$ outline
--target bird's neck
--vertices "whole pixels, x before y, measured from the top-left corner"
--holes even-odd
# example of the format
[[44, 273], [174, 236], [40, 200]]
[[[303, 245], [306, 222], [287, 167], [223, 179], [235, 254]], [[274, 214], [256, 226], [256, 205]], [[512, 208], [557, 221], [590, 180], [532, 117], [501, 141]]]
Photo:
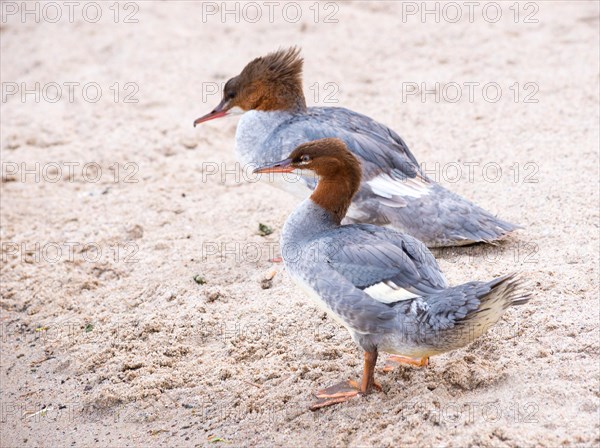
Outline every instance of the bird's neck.
[[[282, 231], [282, 248], [301, 248], [306, 243], [321, 233], [338, 228], [350, 205], [353, 196], [360, 186], [360, 172], [350, 176], [337, 175], [332, 177], [321, 178], [318, 182], [317, 187], [311, 196], [302, 202], [289, 216]], [[290, 258], [290, 253], [281, 254], [285, 260]]]
[[292, 112], [296, 113], [301, 112], [306, 112], [307, 108], [301, 82], [292, 80], [288, 82], [267, 83], [263, 96], [260, 103], [255, 110], [268, 111]]
[[338, 227], [339, 223], [334, 220], [331, 214], [314, 202], [311, 198], [307, 198], [297, 206], [287, 219], [282, 230], [281, 239], [282, 246], [287, 252], [282, 251], [282, 255], [285, 260], [293, 255], [293, 250], [299, 250], [309, 241], [321, 233]]
[[310, 197], [312, 201], [330, 214], [335, 222], [340, 225], [348, 210], [352, 201], [353, 196], [357, 191], [359, 186], [360, 178], [356, 179], [354, 176], [339, 174], [338, 175], [320, 179], [315, 190]]

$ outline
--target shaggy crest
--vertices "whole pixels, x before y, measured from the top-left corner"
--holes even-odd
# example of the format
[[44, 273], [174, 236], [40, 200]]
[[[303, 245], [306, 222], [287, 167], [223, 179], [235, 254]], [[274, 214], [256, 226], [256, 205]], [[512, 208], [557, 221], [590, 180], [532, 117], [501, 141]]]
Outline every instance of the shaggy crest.
[[297, 47], [291, 47], [287, 49], [280, 49], [263, 57], [259, 57], [250, 62], [243, 70], [241, 76], [249, 78], [259, 78], [264, 76], [273, 81], [297, 83], [301, 85], [302, 81], [303, 58], [300, 55], [300, 49]]

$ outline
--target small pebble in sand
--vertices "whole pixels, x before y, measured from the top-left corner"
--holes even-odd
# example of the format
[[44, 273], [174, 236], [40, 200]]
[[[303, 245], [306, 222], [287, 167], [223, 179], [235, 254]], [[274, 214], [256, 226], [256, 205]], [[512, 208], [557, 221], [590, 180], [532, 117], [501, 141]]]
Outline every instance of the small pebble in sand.
[[196, 283], [200, 285], [204, 285], [206, 282], [206, 280], [200, 275], [195, 275], [193, 278], [193, 279]]
[[211, 303], [216, 301], [221, 296], [220, 292], [216, 291], [214, 292], [212, 292], [207, 295], [207, 301]]

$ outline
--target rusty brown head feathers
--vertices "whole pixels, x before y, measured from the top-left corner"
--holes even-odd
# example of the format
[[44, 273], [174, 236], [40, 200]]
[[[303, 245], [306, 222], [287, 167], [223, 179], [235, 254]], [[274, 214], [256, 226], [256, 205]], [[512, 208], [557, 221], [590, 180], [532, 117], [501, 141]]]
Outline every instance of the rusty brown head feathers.
[[302, 89], [302, 74], [303, 60], [300, 56], [300, 50], [296, 47], [285, 50], [281, 49], [266, 56], [257, 58], [247, 64], [240, 74], [227, 82], [224, 89], [224, 98], [229, 98], [233, 107], [239, 107], [245, 111], [250, 110], [306, 110], [306, 104]]
[[237, 113], [242, 113], [250, 110], [273, 111], [303, 111], [307, 109], [302, 87], [302, 76], [303, 60], [297, 47], [286, 48], [255, 59], [246, 65], [240, 74], [228, 80], [224, 87], [222, 101], [213, 111], [195, 120], [194, 126], [213, 119]]
[[343, 219], [351, 203], [353, 197], [360, 187], [361, 175], [361, 168], [360, 163], [350, 151], [342, 140], [335, 138], [324, 138], [299, 145], [286, 160], [256, 170], [256, 172], [289, 172], [293, 170], [311, 170], [319, 176], [317, 187], [311, 196], [312, 200], [331, 213], [339, 224]]

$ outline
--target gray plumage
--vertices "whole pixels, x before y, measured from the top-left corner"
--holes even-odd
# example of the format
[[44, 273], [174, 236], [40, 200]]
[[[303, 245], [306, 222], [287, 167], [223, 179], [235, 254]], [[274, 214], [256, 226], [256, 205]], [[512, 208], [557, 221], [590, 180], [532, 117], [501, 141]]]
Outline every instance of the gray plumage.
[[[461, 245], [479, 242], [493, 242], [519, 227], [500, 219], [469, 201], [447, 190], [426, 176], [413, 155], [401, 137], [389, 128], [368, 117], [344, 108], [324, 107], [310, 107], [306, 111], [292, 112], [263, 112], [253, 110], [245, 113], [240, 120], [236, 136], [236, 150], [242, 162], [260, 165], [285, 158], [299, 144], [327, 137], [337, 137], [344, 141], [350, 150], [361, 161], [363, 181], [344, 222], [349, 223], [368, 223], [390, 227], [409, 234], [422, 241], [429, 247]], [[314, 177], [306, 176], [296, 186], [280, 182], [278, 186], [304, 197], [316, 184]]]
[[[338, 225], [330, 214], [310, 199], [306, 199], [289, 217], [282, 232], [282, 255], [287, 269], [292, 277], [307, 290], [316, 303], [347, 328], [355, 341], [366, 351], [378, 350], [411, 357], [423, 357], [441, 353], [467, 345], [498, 321], [508, 307], [528, 302], [530, 296], [520, 291], [520, 281], [512, 274], [487, 282], [471, 282], [455, 287], [449, 287], [436, 261], [428, 249], [416, 239], [391, 230], [370, 225]], [[411, 293], [413, 298], [395, 297], [399, 291]]]

